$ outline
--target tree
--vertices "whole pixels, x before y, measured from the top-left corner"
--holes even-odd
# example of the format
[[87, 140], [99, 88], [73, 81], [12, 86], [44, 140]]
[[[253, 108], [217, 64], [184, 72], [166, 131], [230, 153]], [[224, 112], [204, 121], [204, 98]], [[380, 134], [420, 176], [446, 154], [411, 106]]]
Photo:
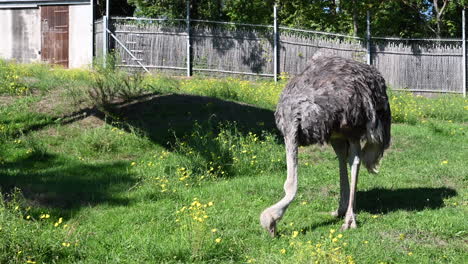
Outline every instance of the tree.
[[[396, 0], [392, 1], [370, 0], [190, 0], [190, 10], [192, 19], [200, 19], [258, 24], [272, 24], [273, 6], [276, 2], [279, 8], [278, 15], [280, 25], [308, 29], [349, 34], [364, 37], [366, 32], [366, 12], [371, 11], [372, 30], [373, 36], [420, 37], [459, 37], [461, 33], [461, 10], [468, 0]], [[128, 0], [128, 4], [135, 8], [135, 15], [147, 17], [168, 18], [186, 18], [186, 0]], [[120, 3], [126, 0], [111, 1]]]
[[[110, 5], [110, 14], [113, 16], [132, 16], [134, 11], [134, 6], [129, 3], [127, 3], [127, 0], [112, 0]], [[106, 0], [97, 0], [96, 3], [96, 11], [95, 15], [99, 17], [105, 15], [106, 7]]]

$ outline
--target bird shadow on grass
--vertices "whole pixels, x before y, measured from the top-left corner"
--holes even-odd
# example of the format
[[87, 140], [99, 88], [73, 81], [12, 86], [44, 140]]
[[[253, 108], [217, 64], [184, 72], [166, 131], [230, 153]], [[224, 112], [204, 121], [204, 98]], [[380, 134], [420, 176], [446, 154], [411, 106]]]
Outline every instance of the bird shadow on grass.
[[131, 202], [129, 199], [120, 195], [130, 187], [136, 183], [137, 179], [130, 174], [126, 169], [128, 164], [121, 162], [112, 162], [101, 164], [88, 164], [73, 160], [64, 159], [52, 154], [44, 153], [37, 154], [33, 153], [25, 157], [11, 162], [4, 162], [0, 171], [0, 191], [8, 200], [8, 195], [14, 193], [18, 188], [22, 196], [30, 203], [35, 206], [45, 207], [58, 210], [62, 213], [67, 210], [70, 213], [79, 209], [84, 206], [90, 206], [99, 204], [118, 205], [127, 205]]
[[[356, 195], [357, 199], [356, 203], [357, 213], [362, 212], [367, 212], [373, 214], [386, 214], [392, 212], [401, 210], [410, 211], [421, 211], [427, 209], [436, 209], [444, 207], [444, 199], [458, 195], [457, 194], [456, 190], [444, 187], [435, 188], [421, 187], [419, 188], [407, 188], [391, 190], [381, 188], [377, 188], [365, 191], [358, 191]], [[344, 220], [341, 218], [333, 218], [315, 223], [311, 225], [300, 228], [302, 233], [307, 233], [319, 227], [335, 224]], [[290, 235], [290, 230], [286, 229], [281, 232]]]
[[444, 207], [444, 199], [458, 195], [457, 194], [456, 190], [444, 187], [435, 188], [423, 187], [418, 188], [405, 188], [390, 190], [389, 189], [377, 188], [365, 191], [358, 191], [356, 195], [357, 199], [356, 203], [358, 212], [363, 211], [375, 214], [386, 214], [390, 212], [401, 210], [410, 211], [420, 211], [426, 209], [436, 209]]

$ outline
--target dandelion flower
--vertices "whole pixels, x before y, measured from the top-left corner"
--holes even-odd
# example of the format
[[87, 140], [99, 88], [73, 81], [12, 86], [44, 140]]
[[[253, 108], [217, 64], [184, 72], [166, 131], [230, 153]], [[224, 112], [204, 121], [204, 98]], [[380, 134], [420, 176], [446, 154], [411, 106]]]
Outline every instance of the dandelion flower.
[[215, 228], [211, 230], [212, 233], [216, 233], [218, 230]]
[[215, 239], [216, 244], [217, 243], [220, 243], [222, 239], [220, 238], [219, 238]]
[[285, 250], [284, 248], [280, 250], [281, 255], [282, 254], [285, 254], [286, 252], [286, 248]]
[[414, 254], [412, 252], [408, 252], [408, 256], [412, 256]]
[[292, 238], [294, 238], [298, 236], [299, 232], [297, 231], [293, 231]]
[[336, 230], [334, 229], [330, 229], [330, 233], [332, 234], [336, 232]]
[[367, 240], [362, 243], [367, 244], [369, 243], [369, 242]]
[[441, 165], [445, 165], [448, 164], [448, 160], [445, 160], [441, 162]]

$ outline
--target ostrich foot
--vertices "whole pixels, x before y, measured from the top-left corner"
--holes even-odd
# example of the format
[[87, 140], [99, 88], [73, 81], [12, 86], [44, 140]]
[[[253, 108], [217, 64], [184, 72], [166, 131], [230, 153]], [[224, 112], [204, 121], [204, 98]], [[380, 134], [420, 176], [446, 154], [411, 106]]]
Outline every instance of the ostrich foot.
[[330, 215], [334, 217], [341, 218], [345, 216], [346, 212], [347, 211], [338, 209], [336, 210], [335, 210], [331, 212], [330, 211]]
[[352, 228], [356, 228], [357, 226], [356, 221], [356, 217], [354, 213], [347, 213], [345, 219], [344, 223], [341, 228], [340, 230], [344, 231], [345, 230]]

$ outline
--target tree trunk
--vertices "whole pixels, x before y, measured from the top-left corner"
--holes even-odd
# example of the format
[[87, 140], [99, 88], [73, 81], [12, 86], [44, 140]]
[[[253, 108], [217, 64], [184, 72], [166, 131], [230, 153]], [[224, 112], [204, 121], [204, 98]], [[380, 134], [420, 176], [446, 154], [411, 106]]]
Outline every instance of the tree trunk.
[[441, 33], [442, 17], [444, 13], [446, 7], [449, 0], [443, 0], [443, 4], [442, 7], [439, 8], [438, 2], [440, 1], [436, 0], [433, 0], [433, 8], [435, 12], [436, 24], [436, 34], [437, 38], [439, 38], [441, 37]]
[[353, 4], [352, 11], [353, 28], [353, 32], [354, 36], [357, 36], [358, 32], [357, 9], [356, 4], [356, 0], [353, 0], [352, 3]]

